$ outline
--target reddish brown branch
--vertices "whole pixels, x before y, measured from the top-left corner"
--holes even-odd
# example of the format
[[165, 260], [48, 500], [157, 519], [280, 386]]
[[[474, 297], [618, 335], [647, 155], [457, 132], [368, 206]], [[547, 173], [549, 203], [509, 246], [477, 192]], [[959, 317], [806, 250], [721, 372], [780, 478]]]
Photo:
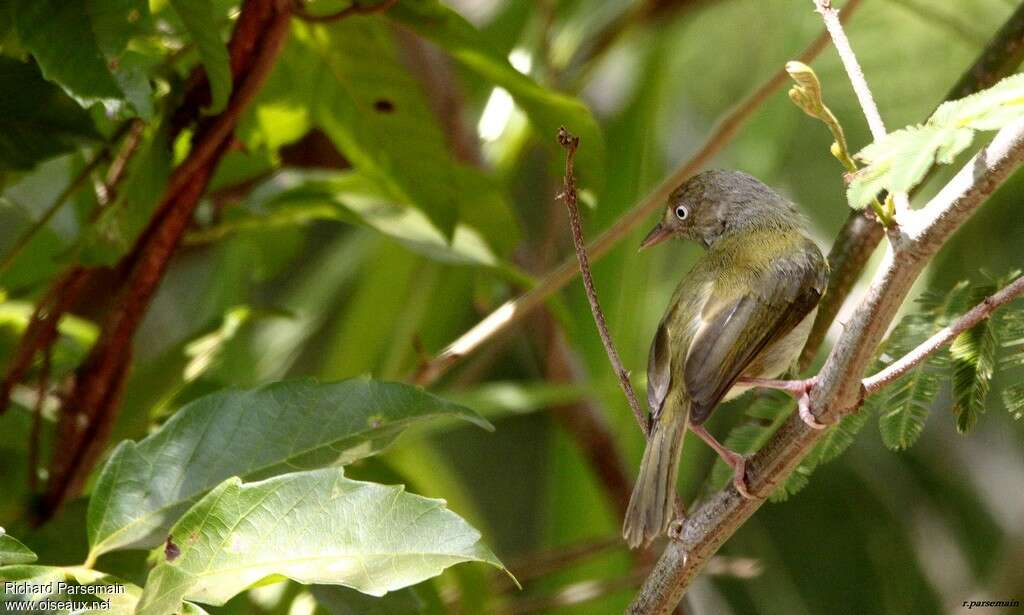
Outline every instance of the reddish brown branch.
[[77, 493], [106, 443], [116, 417], [121, 393], [130, 363], [132, 340], [220, 158], [232, 141], [234, 128], [241, 114], [263, 84], [282, 46], [288, 31], [290, 8], [286, 0], [247, 0], [244, 4], [229, 45], [234, 89], [226, 109], [216, 116], [202, 120], [196, 130], [190, 154], [174, 171], [150, 221], [130, 251], [117, 266], [123, 277], [112, 311], [105, 320], [98, 341], [76, 373], [72, 390], [60, 416], [47, 490], [38, 513], [39, 520], [44, 520], [53, 514], [68, 497]]

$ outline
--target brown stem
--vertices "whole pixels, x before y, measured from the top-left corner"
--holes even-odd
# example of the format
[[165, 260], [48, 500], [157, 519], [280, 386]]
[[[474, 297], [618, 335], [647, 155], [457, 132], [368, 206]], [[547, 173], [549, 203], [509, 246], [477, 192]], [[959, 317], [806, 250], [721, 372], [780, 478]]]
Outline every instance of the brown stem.
[[132, 340], [217, 163], [231, 142], [235, 124], [266, 78], [282, 46], [288, 31], [290, 7], [286, 0], [247, 0], [237, 21], [229, 47], [235, 87], [226, 109], [216, 116], [202, 120], [196, 130], [190, 155], [174, 170], [163, 197], [146, 228], [117, 267], [124, 275], [113, 309], [104, 322], [98, 341], [76, 373], [72, 390], [60, 416], [47, 489], [38, 513], [38, 521], [45, 520], [57, 510], [65, 499], [78, 491], [105, 445], [116, 416], [121, 392], [130, 362]]
[[[617, 220], [588, 246], [587, 250], [591, 258], [596, 260], [602, 257], [654, 212], [661, 208], [672, 190], [714, 158], [735, 136], [746, 121], [779, 89], [790, 80], [783, 66], [727, 115], [693, 156], [681, 164], [650, 193]], [[433, 359], [420, 367], [412, 379], [418, 384], [426, 386], [433, 383], [467, 355], [534, 309], [574, 278], [579, 269], [575, 257], [570, 257], [539, 280], [531, 290], [504, 304], [446, 347]], [[797, 58], [808, 64], [829, 44], [828, 32], [823, 32]], [[849, 0], [840, 18], [848, 20], [862, 0]]]
[[574, 174], [574, 157], [579, 145], [579, 137], [572, 135], [566, 128], [561, 127], [558, 132], [558, 141], [566, 151], [565, 171], [563, 191], [560, 197], [568, 209], [574, 247], [588, 301], [603, 345], [620, 385], [641, 430], [646, 436], [650, 433], [645, 411], [641, 407], [629, 379], [629, 374], [623, 365], [609, 333], [606, 320], [597, 295], [590, 268], [585, 241], [583, 237], [577, 199], [576, 181]]

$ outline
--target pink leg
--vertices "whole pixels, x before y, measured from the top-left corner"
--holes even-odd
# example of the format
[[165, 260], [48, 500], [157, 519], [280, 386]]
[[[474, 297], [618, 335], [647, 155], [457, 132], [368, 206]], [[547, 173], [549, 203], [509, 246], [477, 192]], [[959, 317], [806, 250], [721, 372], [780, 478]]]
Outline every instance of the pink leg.
[[733, 483], [738, 492], [745, 498], [750, 499], [754, 499], [746, 484], [746, 457], [731, 450], [720, 443], [701, 425], [694, 425], [690, 424], [689, 428], [712, 448], [734, 471], [734, 478]]
[[802, 420], [811, 428], [817, 430], [825, 429], [828, 425], [818, 421], [810, 408], [810, 392], [816, 382], [816, 377], [809, 378], [804, 380], [778, 380], [741, 377], [736, 383], [750, 385], [757, 387], [768, 388], [786, 391], [797, 399], [799, 414]]

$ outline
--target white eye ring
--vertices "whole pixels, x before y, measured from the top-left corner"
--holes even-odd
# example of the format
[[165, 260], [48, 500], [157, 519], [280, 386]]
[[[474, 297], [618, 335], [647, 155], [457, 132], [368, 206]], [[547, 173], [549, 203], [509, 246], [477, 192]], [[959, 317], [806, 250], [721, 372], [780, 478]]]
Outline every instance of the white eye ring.
[[680, 220], [685, 220], [688, 216], [688, 211], [685, 206], [680, 205], [675, 208], [675, 213], [676, 217]]

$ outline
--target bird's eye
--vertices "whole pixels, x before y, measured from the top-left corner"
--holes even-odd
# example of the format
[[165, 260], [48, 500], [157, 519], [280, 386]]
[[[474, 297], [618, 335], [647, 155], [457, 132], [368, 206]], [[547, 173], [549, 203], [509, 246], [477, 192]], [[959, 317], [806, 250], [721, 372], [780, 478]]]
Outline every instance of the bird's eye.
[[685, 220], [688, 215], [688, 210], [683, 206], [676, 206], [675, 213], [676, 217], [680, 220]]

